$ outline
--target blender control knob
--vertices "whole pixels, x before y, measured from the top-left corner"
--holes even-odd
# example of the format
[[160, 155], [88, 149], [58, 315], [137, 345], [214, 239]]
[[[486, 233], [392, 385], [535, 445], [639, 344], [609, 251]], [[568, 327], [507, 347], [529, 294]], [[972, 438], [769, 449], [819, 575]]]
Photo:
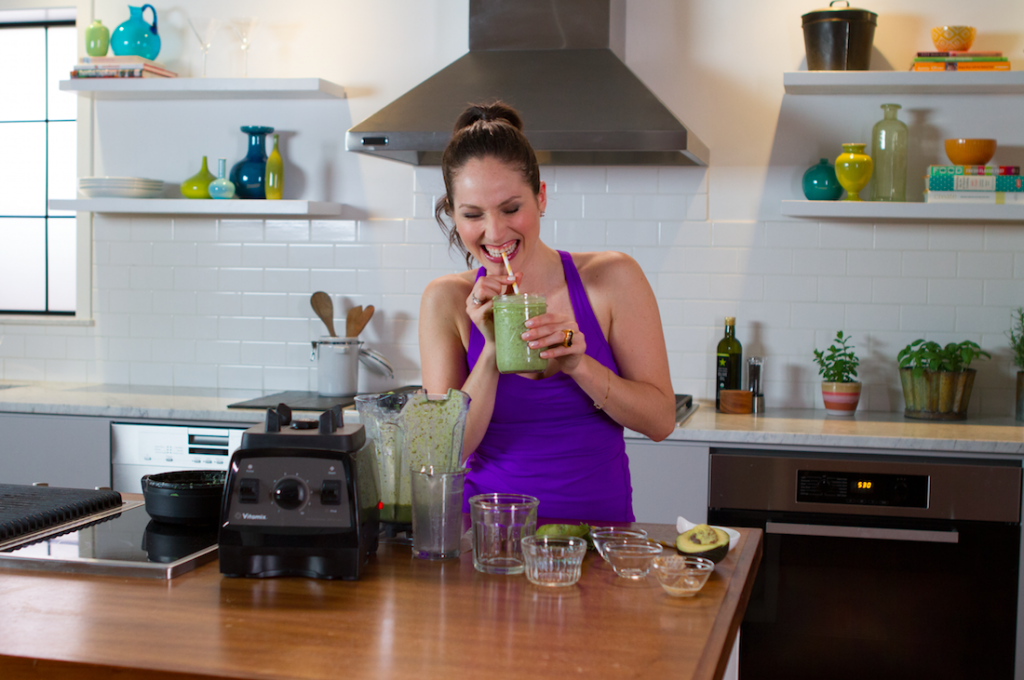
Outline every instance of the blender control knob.
[[284, 509], [296, 509], [300, 507], [305, 503], [307, 496], [307, 491], [305, 486], [300, 480], [293, 478], [287, 478], [278, 482], [274, 489], [274, 498], [277, 505]]

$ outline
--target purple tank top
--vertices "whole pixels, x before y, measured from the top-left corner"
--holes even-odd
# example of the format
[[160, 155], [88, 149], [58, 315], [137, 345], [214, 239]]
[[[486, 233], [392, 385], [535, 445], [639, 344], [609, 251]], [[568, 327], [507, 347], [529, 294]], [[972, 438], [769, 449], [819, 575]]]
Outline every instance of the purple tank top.
[[[467, 512], [469, 498], [478, 493], [511, 492], [532, 495], [540, 499], [538, 512], [541, 517], [589, 521], [633, 522], [630, 477], [622, 426], [594, 406], [593, 401], [568, 375], [560, 372], [547, 378], [533, 380], [514, 374], [506, 374], [499, 377], [493, 416], [483, 439], [475, 452], [469, 456], [465, 495]], [[602, 332], [570, 254], [559, 251], [575, 318], [587, 342], [587, 354], [618, 375], [611, 348]], [[484, 339], [475, 326], [471, 326], [467, 360], [471, 371], [482, 351]], [[482, 267], [476, 277], [485, 275]]]

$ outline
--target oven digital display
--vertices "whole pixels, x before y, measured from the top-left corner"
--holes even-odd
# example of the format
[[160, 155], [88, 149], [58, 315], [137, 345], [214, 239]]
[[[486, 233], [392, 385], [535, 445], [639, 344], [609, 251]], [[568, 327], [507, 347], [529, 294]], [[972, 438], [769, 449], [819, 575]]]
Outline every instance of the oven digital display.
[[929, 480], [928, 475], [905, 475], [852, 473], [820, 470], [798, 470], [797, 502], [869, 505], [928, 508]]

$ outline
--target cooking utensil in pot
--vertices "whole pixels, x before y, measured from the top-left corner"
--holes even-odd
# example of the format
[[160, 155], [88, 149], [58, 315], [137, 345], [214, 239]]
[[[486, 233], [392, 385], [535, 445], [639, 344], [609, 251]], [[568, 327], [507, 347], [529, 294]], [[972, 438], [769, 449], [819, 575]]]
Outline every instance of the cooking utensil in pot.
[[357, 337], [367, 325], [372, 317], [375, 309], [373, 305], [369, 305], [363, 309], [356, 321], [351, 337]]
[[350, 338], [356, 337], [356, 327], [362, 314], [362, 305], [349, 308], [346, 317], [346, 336]]
[[226, 474], [225, 470], [191, 470], [189, 471], [175, 471], [142, 476], [141, 484], [147, 513], [155, 520], [175, 524], [201, 525], [216, 524], [220, 516], [221, 503]]
[[311, 297], [311, 305], [315, 312], [325, 325], [331, 337], [337, 337], [334, 327], [333, 320], [333, 304], [329, 295], [321, 291], [317, 291]]

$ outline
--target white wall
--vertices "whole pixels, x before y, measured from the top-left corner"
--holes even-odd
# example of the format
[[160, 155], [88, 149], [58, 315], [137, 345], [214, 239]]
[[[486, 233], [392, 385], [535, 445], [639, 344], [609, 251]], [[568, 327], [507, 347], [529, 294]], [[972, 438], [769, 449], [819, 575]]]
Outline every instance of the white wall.
[[[1022, 97], [800, 97], [783, 95], [782, 72], [805, 68], [800, 15], [819, 6], [800, 2], [631, 0], [628, 4], [626, 62], [711, 149], [711, 168], [544, 168], [551, 197], [543, 228], [550, 243], [570, 251], [614, 248], [630, 253], [642, 264], [660, 300], [675, 390], [705, 397], [713, 394], [711, 357], [725, 316], [735, 314], [746, 353], [767, 355], [766, 386], [768, 406], [821, 406], [811, 350], [826, 345], [840, 327], [853, 336], [862, 360], [865, 409], [902, 409], [894, 361], [900, 347], [918, 337], [979, 341], [995, 358], [981, 364], [972, 410], [1007, 415], [1013, 411], [1012, 369], [1006, 338], [1011, 308], [1024, 303], [1024, 230], [1020, 224], [826, 223], [782, 218], [778, 201], [799, 197], [802, 171], [822, 157], [835, 158], [843, 141], [866, 141], [885, 101], [897, 101], [912, 132], [910, 195], [920, 197], [923, 166], [944, 160], [938, 143], [946, 136], [993, 136], [1000, 140], [997, 163], [1024, 165], [1024, 139], [1015, 121], [1024, 103]], [[364, 338], [393, 361], [404, 384], [420, 378], [416, 328], [419, 294], [429, 279], [457, 268], [432, 220], [431, 207], [441, 188], [439, 172], [344, 152], [343, 132], [467, 50], [466, 0], [311, 1], [291, 4], [187, 1], [159, 9], [164, 63], [185, 75], [200, 73], [200, 54], [183, 18], [253, 14], [262, 18], [250, 56], [250, 76], [318, 76], [346, 86], [350, 98], [338, 101], [180, 103], [102, 102], [95, 109], [95, 175], [142, 175], [177, 183], [197, 170], [200, 155], [240, 159], [246, 146], [239, 124], [269, 124], [281, 130], [287, 163], [286, 197], [335, 200], [346, 205], [342, 220], [251, 220], [94, 217], [94, 328], [0, 323], [0, 378], [214, 387], [242, 392], [316, 388], [308, 343], [322, 332], [307, 300], [319, 288], [334, 295], [336, 308], [372, 304], [379, 310]], [[880, 0], [867, 6], [879, 14], [872, 68], [904, 70], [918, 49], [930, 49], [929, 26], [970, 22], [980, 30], [975, 49], [998, 49], [1020, 63], [1024, 20], [1014, 0], [992, 0], [969, 7], [955, 0]], [[239, 43], [225, 29], [214, 43], [207, 72], [210, 77], [241, 76]], [[95, 0], [95, 15], [112, 27], [128, 16], [123, 2]], [[364, 390], [387, 385], [364, 380]]]

